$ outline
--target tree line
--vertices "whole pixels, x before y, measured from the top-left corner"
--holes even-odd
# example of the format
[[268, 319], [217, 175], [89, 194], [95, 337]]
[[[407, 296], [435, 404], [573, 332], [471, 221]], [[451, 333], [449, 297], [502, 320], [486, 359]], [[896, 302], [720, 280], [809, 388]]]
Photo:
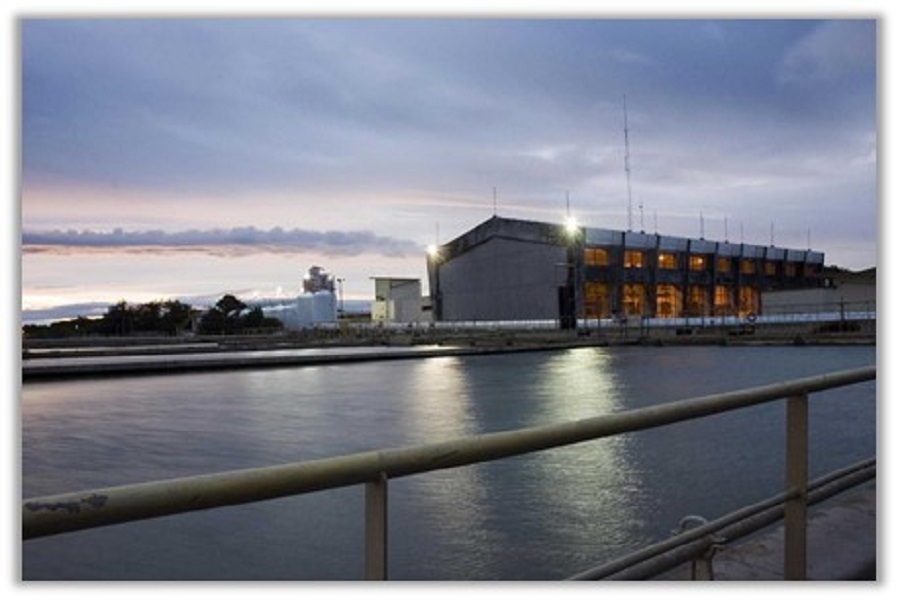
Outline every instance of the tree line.
[[231, 294], [226, 294], [212, 307], [205, 311], [196, 310], [190, 305], [177, 300], [155, 301], [131, 306], [123, 300], [109, 307], [104, 315], [98, 318], [79, 317], [55, 322], [45, 325], [23, 325], [23, 332], [26, 336], [51, 338], [84, 336], [179, 335], [191, 330], [199, 334], [224, 335], [279, 330], [283, 328], [282, 322], [276, 318], [266, 317], [259, 306], [249, 306]]

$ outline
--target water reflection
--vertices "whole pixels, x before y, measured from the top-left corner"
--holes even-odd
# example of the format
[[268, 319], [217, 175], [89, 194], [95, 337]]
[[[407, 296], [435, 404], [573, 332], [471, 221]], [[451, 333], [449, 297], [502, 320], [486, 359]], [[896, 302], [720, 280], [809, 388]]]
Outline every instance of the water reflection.
[[[550, 515], [554, 525], [543, 533], [553, 544], [566, 552], [565, 561], [573, 567], [594, 565], [600, 557], [614, 555], [616, 549], [642, 542], [633, 535], [640, 507], [645, 505], [642, 482], [631, 458], [628, 437], [618, 437], [588, 442], [531, 455], [523, 459], [526, 480], [530, 482], [528, 502], [537, 513]], [[539, 369], [540, 384], [535, 392], [542, 400], [536, 419], [545, 424], [582, 419], [611, 413], [623, 408], [624, 402], [608, 349], [584, 348], [553, 354]]]
[[[599, 557], [614, 555], [624, 545], [643, 541], [633, 533], [642, 494], [639, 478], [629, 459], [627, 439], [618, 437], [485, 464], [421, 475], [391, 484], [402, 491], [404, 526], [393, 551], [396, 566], [393, 577], [525, 579], [547, 577], [548, 563], [567, 566], [551, 577], [565, 577], [579, 568], [595, 564]], [[428, 390], [434, 397], [417, 397], [406, 410], [423, 443], [465, 435], [562, 422], [591, 417], [621, 409], [623, 402], [607, 350], [585, 349], [553, 353], [537, 353], [530, 355], [457, 358], [425, 361], [415, 368], [415, 389]], [[415, 570], [406, 571], [407, 564], [416, 564]]]
[[[484, 518], [489, 504], [489, 489], [482, 469], [475, 466], [432, 472], [395, 481], [390, 484], [392, 512], [404, 515], [402, 521], [394, 526], [391, 561], [393, 578], [465, 578], [465, 573], [479, 572], [491, 568], [493, 548]], [[410, 366], [409, 383], [410, 393], [404, 395], [397, 413], [402, 415], [403, 426], [410, 434], [412, 444], [426, 444], [464, 437], [478, 433], [473, 404], [480, 396], [467, 385], [466, 360], [455, 357], [442, 357], [418, 361]]]
[[[572, 420], [684, 398], [874, 362], [874, 348], [612, 348], [380, 362], [330, 366], [26, 384], [22, 390], [22, 488], [29, 496], [409, 445]], [[739, 503], [770, 496], [769, 478], [780, 487], [780, 462], [773, 449], [782, 447], [781, 409], [773, 420], [761, 408], [503, 460], [390, 481], [390, 576], [403, 580], [558, 579], [665, 536], [684, 514], [722, 515]], [[352, 488], [27, 542], [22, 553], [24, 579], [168, 579], [172, 578], [347, 579], [361, 576], [363, 489]], [[811, 404], [811, 472], [840, 467], [873, 454], [875, 443], [875, 383], [817, 396]]]

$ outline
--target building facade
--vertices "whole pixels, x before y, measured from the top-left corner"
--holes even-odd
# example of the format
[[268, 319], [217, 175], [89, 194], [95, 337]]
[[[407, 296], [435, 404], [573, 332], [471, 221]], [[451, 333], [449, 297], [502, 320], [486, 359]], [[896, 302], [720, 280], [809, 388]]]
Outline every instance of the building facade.
[[584, 227], [570, 228], [557, 224], [494, 217], [440, 247], [428, 258], [428, 273], [435, 321], [517, 321], [558, 319], [563, 327], [573, 327], [577, 319], [600, 319], [626, 317], [653, 317], [664, 318], [730, 315], [744, 316], [759, 313], [762, 291], [822, 287], [825, 254], [814, 251]]
[[371, 306], [371, 317], [373, 321], [385, 323], [414, 323], [423, 320], [421, 281], [419, 279], [391, 277], [373, 277], [375, 285], [375, 298]]

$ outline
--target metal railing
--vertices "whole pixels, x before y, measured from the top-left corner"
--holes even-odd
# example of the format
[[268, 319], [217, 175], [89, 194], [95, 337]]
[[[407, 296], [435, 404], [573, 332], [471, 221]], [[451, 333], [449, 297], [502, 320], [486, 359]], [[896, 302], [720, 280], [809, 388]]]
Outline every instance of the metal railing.
[[808, 443], [807, 419], [809, 394], [876, 379], [875, 366], [843, 371], [556, 424], [472, 436], [434, 444], [364, 452], [324, 459], [122, 486], [28, 499], [22, 505], [22, 533], [25, 540], [95, 527], [302, 494], [314, 491], [365, 484], [365, 578], [386, 580], [388, 536], [387, 515], [389, 480], [405, 476], [474, 464], [649, 429], [778, 400], [786, 399], [786, 447], [784, 505], [785, 527], [785, 575], [787, 579], [805, 579], [806, 570], [807, 447]]

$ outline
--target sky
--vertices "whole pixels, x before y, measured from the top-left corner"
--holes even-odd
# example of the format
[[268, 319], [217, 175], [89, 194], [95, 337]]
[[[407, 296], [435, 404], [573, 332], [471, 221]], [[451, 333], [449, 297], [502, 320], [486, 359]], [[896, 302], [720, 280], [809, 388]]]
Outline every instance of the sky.
[[425, 248], [457, 236], [492, 216], [561, 222], [567, 205], [583, 226], [629, 228], [627, 157], [630, 168], [631, 225], [635, 230], [823, 251], [826, 263], [857, 270], [877, 264], [879, 215], [877, 75], [878, 24], [872, 14], [827, 20], [799, 18], [689, 18], [439, 17], [163, 18], [19, 18], [21, 307], [24, 321], [104, 312], [109, 303], [176, 298], [201, 305], [231, 292], [247, 299], [294, 296], [308, 267], [318, 264], [340, 278], [347, 301], [372, 299], [375, 276], [421, 277], [426, 294]]

